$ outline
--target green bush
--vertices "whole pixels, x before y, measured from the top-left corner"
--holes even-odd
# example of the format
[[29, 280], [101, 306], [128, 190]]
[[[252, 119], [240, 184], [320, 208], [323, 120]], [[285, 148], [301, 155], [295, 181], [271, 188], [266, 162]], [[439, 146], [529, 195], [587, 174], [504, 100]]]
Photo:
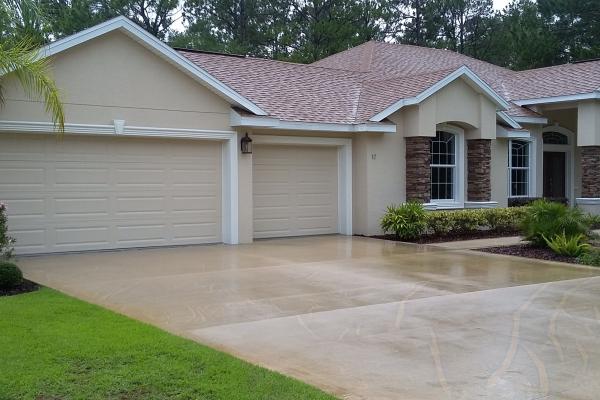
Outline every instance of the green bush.
[[392, 205], [387, 207], [386, 212], [380, 222], [380, 226], [385, 233], [391, 232], [401, 239], [406, 240], [412, 240], [423, 234], [426, 228], [426, 213], [422, 204], [415, 202], [409, 202], [398, 206]]
[[585, 236], [582, 234], [567, 236], [564, 232], [551, 238], [543, 237], [546, 244], [551, 250], [557, 254], [572, 257], [577, 257], [583, 254], [589, 250], [590, 246], [589, 244], [585, 243]]
[[592, 248], [591, 250], [587, 252], [582, 254], [578, 257], [577, 261], [581, 264], [600, 267], [600, 249], [596, 248]]
[[543, 237], [552, 238], [563, 233], [568, 237], [572, 237], [578, 235], [586, 235], [589, 230], [588, 222], [582, 212], [579, 208], [572, 208], [559, 203], [551, 202], [544, 200], [537, 200], [530, 205], [521, 225], [522, 232], [525, 239], [535, 245], [542, 246], [548, 245]]
[[14, 248], [14, 244], [15, 240], [8, 235], [7, 219], [6, 214], [6, 208], [4, 204], [0, 202], [0, 260], [7, 260], [11, 258], [13, 254]]
[[519, 227], [527, 211], [528, 207], [512, 207], [510, 208], [499, 208], [485, 209], [481, 210], [485, 219], [489, 229], [495, 231], [516, 231]]
[[511, 232], [517, 230], [526, 212], [527, 207], [516, 207], [512, 208], [469, 209], [444, 211], [446, 210], [433, 211], [426, 214], [427, 228], [428, 233], [440, 236], [444, 236], [451, 233], [459, 235], [472, 233], [480, 231]]
[[15, 287], [21, 284], [23, 280], [22, 272], [15, 264], [5, 261], [0, 263], [0, 289], [10, 289]]
[[448, 234], [455, 229], [454, 219], [453, 216], [453, 212], [449, 211], [433, 211], [426, 214], [427, 232], [440, 236], [443, 236]]
[[588, 214], [584, 217], [587, 224], [588, 224], [591, 229], [600, 229], [600, 215], [590, 214]]

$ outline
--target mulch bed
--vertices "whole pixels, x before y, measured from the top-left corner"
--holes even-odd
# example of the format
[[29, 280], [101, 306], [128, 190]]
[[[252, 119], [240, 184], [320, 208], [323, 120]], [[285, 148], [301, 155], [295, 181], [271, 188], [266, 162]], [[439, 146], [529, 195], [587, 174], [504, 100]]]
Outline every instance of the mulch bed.
[[10, 289], [0, 289], [0, 296], [10, 296], [25, 293], [32, 292], [38, 290], [40, 286], [34, 282], [24, 279], [22, 284], [17, 287]]
[[489, 253], [509, 255], [529, 258], [570, 263], [577, 264], [577, 258], [575, 257], [564, 256], [556, 254], [548, 248], [536, 247], [529, 244], [520, 244], [518, 245], [493, 247], [477, 249], [476, 250]]
[[479, 231], [470, 233], [441, 235], [424, 235], [414, 240], [402, 240], [393, 235], [378, 235], [370, 236], [373, 238], [397, 241], [410, 242], [420, 244], [440, 243], [445, 242], [468, 240], [492, 238], [515, 236], [519, 235], [519, 231]]

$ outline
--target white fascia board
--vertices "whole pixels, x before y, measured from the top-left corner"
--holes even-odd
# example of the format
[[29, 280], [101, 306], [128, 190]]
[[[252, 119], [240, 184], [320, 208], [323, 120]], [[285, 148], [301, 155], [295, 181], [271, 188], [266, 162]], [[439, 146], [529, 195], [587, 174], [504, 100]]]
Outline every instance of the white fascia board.
[[75, 34], [59, 40], [42, 48], [40, 52], [40, 57], [49, 57], [90, 40], [112, 31], [120, 30], [198, 81], [234, 104], [257, 115], [268, 115], [265, 111], [226, 85], [161, 41], [125, 17], [120, 16]]
[[520, 123], [529, 124], [540, 124], [544, 125], [548, 123], [548, 119], [545, 117], [513, 117], [514, 120]]
[[312, 131], [347, 132], [371, 132], [396, 133], [396, 125], [391, 123], [367, 123], [355, 124], [333, 123], [319, 123], [291, 121], [285, 121], [274, 118], [266, 117], [243, 116], [232, 110], [230, 119], [232, 127], [244, 127], [287, 130]]
[[497, 124], [496, 129], [496, 138], [515, 139], [529, 139], [531, 136], [529, 131], [522, 129], [508, 129]]
[[479, 89], [502, 110], [508, 109], [511, 105], [497, 93], [486, 83], [482, 80], [471, 70], [467, 66], [462, 66], [450, 74], [416, 96], [399, 100], [371, 118], [370, 121], [375, 122], [379, 122], [403, 107], [418, 104], [445, 87], [456, 79], [463, 77], [470, 81], [473, 85]]
[[522, 128], [519, 124], [515, 119], [515, 118], [510, 116], [503, 111], [500, 111], [496, 113], [500, 120], [509, 125], [511, 128], [518, 129]]
[[575, 101], [600, 99], [600, 91], [597, 90], [592, 92], [572, 95], [559, 96], [538, 98], [525, 99], [517, 100], [513, 100], [514, 103], [520, 106], [526, 105], [547, 104], [566, 102]]

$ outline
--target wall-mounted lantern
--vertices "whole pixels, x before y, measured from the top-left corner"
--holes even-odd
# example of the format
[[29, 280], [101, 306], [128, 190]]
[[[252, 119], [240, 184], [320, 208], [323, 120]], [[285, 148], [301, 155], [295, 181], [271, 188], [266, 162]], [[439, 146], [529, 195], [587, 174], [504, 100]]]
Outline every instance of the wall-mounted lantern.
[[247, 132], [244, 137], [241, 140], [241, 150], [242, 154], [252, 154], [252, 139], [248, 136]]

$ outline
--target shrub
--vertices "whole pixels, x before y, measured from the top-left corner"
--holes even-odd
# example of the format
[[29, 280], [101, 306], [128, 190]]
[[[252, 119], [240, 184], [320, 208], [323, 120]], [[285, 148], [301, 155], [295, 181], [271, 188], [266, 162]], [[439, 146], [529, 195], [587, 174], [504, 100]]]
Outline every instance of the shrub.
[[432, 234], [442, 236], [452, 233], [458, 235], [471, 233], [483, 230], [499, 232], [516, 231], [518, 228], [526, 212], [527, 207], [517, 207], [515, 208], [466, 209], [462, 210], [442, 211], [433, 211], [426, 214], [427, 227], [427, 231]]
[[589, 244], [585, 243], [585, 236], [581, 234], [571, 236], [567, 236], [564, 232], [551, 238], [543, 237], [548, 247], [556, 254], [573, 257], [577, 257], [583, 254], [589, 250], [590, 246]]
[[542, 246], [548, 245], [543, 237], [552, 238], [562, 233], [569, 237], [580, 235], [586, 235], [590, 229], [584, 215], [580, 209], [568, 207], [560, 203], [550, 202], [543, 200], [538, 200], [530, 205], [521, 225], [522, 232], [526, 240], [535, 245]]
[[600, 215], [592, 214], [588, 214], [584, 217], [586, 222], [589, 225], [590, 229], [600, 229]]
[[21, 284], [23, 280], [22, 272], [15, 264], [5, 261], [0, 263], [0, 289], [10, 289], [15, 287]]
[[544, 200], [552, 202], [557, 202], [568, 206], [569, 201], [567, 198], [563, 197], [552, 198], [532, 197], [519, 197], [515, 198], [508, 198], [508, 207], [519, 207], [531, 205], [533, 202], [544, 199]]
[[436, 235], [443, 236], [453, 231], [455, 227], [454, 222], [453, 213], [449, 211], [434, 211], [427, 213], [426, 217], [427, 228], [428, 232]]
[[7, 260], [11, 258], [13, 254], [14, 248], [14, 244], [15, 240], [7, 234], [8, 229], [7, 225], [6, 208], [4, 204], [0, 202], [0, 260]]
[[401, 239], [406, 240], [412, 240], [423, 234], [426, 228], [426, 213], [422, 204], [415, 202], [409, 202], [398, 206], [392, 205], [387, 207], [386, 212], [382, 218], [380, 224], [382, 230], [386, 233], [391, 232]]
[[577, 261], [581, 264], [600, 267], [600, 249], [596, 248], [592, 248], [591, 250], [587, 252], [582, 254], [578, 257]]
[[490, 230], [499, 231], [516, 231], [519, 227], [527, 211], [527, 207], [514, 207], [510, 208], [501, 208], [485, 209], [481, 210]]

